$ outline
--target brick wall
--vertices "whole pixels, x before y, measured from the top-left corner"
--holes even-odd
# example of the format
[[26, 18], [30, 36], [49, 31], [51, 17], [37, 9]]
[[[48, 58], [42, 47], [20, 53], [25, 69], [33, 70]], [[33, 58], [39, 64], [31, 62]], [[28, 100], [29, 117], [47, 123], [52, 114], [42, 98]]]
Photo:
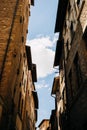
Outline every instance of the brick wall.
[[[75, 2], [69, 1], [70, 5], [68, 5], [68, 9], [66, 15], [66, 19], [68, 19], [64, 22], [66, 22], [66, 26], [64, 26], [64, 30], [66, 31], [63, 31], [64, 40], [65, 56], [66, 60], [65, 58], [66, 70], [67, 83], [68, 91], [68, 98], [70, 105], [72, 101], [74, 96], [76, 96], [77, 92], [81, 85], [80, 85], [78, 85], [78, 80], [79, 80], [77, 75], [76, 74], [77, 69], [76, 71], [75, 69], [74, 62], [77, 52], [78, 54], [79, 63], [80, 81], [81, 79], [80, 83], [81, 84], [81, 82], [84, 82], [87, 78], [87, 53], [86, 44], [82, 37], [83, 37], [83, 34], [85, 29], [84, 29], [86, 26], [87, 25], [86, 20], [87, 12], [86, 14], [87, 10], [86, 12], [87, 3], [86, 1], [81, 3], [80, 5], [77, 5], [77, 2], [73, 3]], [[70, 82], [70, 73], [72, 73], [72, 78], [71, 76], [72, 80], [70, 85]], [[72, 30], [74, 32], [72, 38], [71, 32], [72, 34]], [[76, 13], [76, 18], [74, 17], [75, 15]], [[72, 25], [71, 27], [71, 23], [72, 21]], [[68, 40], [68, 44], [67, 42]]]
[[[28, 0], [4, 0], [6, 1], [2, 0], [0, 2], [0, 96], [1, 96], [3, 100], [3, 104], [10, 113], [12, 101], [13, 99], [14, 105], [14, 121], [16, 120], [16, 116], [18, 111], [18, 107], [19, 95], [21, 91], [22, 93], [22, 98], [25, 99], [22, 89], [22, 85], [21, 87], [23, 81], [22, 80], [23, 71], [25, 71], [25, 68], [28, 72], [28, 67], [26, 69], [27, 64], [24, 67], [24, 60], [26, 60], [26, 58], [24, 56], [25, 50], [26, 38], [28, 27], [28, 19], [30, 12], [30, 4]], [[27, 72], [24, 76], [25, 79], [27, 76]], [[2, 118], [4, 119], [3, 116]], [[4, 126], [0, 127], [1, 128]], [[9, 118], [9, 115], [8, 116]]]

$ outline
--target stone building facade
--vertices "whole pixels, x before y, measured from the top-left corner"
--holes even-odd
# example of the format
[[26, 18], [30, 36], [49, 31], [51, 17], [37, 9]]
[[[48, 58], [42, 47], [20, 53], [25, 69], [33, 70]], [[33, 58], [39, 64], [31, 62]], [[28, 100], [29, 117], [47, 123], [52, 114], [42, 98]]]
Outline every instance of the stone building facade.
[[[55, 77], [53, 82], [52, 93], [51, 91], [52, 95], [56, 96], [55, 97], [55, 111], [56, 113], [54, 117], [53, 122], [55, 119], [55, 121], [54, 125], [55, 123], [54, 128], [52, 124], [52, 126], [53, 128], [50, 129], [55, 130], [63, 130], [64, 127], [65, 129], [65, 117], [64, 119], [66, 112], [66, 105], [65, 107], [66, 103], [66, 96], [65, 85], [64, 85], [62, 80], [64, 79], [60, 79], [62, 78], [58, 76], [56, 77]], [[62, 76], [61, 72], [60, 75], [61, 76]]]
[[[37, 94], [35, 88], [34, 82], [38, 81], [37, 80], [36, 73], [36, 65], [32, 63], [31, 52], [30, 47], [26, 46], [26, 38], [28, 31], [28, 20], [30, 13], [30, 6], [35, 4], [33, 0], [4, 0], [6, 1], [2, 0], [0, 2], [0, 129], [3, 130], [7, 129], [8, 130], [27, 130], [27, 124], [32, 124], [28, 126], [31, 128], [29, 129], [33, 130], [35, 129], [35, 125], [37, 114], [38, 102]], [[33, 103], [28, 103], [31, 102]]]
[[[64, 76], [65, 87], [66, 93], [66, 120], [67, 129], [74, 130], [72, 129], [79, 130], [83, 130], [87, 129], [87, 85], [87, 0], [65, 0], [65, 3], [63, 0], [59, 0], [58, 7], [57, 17], [56, 21], [55, 32], [59, 32], [59, 38], [58, 40], [59, 42], [56, 49], [54, 66], [59, 66], [59, 70], [61, 68], [63, 68]], [[64, 66], [61, 66], [61, 62], [62, 64]], [[60, 77], [61, 75], [61, 70], [60, 72]]]
[[43, 119], [39, 125], [39, 127], [38, 125], [39, 130], [48, 130], [49, 126], [49, 119]]
[[57, 113], [57, 109], [56, 108], [52, 110], [51, 113], [50, 117], [49, 126], [47, 130], [58, 130], [58, 126]]

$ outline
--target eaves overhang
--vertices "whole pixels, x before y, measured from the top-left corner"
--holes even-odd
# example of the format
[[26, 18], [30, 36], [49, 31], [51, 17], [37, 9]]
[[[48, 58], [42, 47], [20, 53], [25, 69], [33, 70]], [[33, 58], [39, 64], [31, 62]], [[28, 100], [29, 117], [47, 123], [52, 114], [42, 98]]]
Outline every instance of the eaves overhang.
[[55, 77], [53, 83], [51, 95], [53, 94], [57, 94], [56, 93], [59, 89], [60, 84], [59, 81], [59, 76], [57, 77]]
[[63, 41], [62, 40], [58, 40], [56, 45], [56, 49], [55, 54], [54, 63], [53, 67], [58, 66], [59, 66], [62, 53], [63, 43]]
[[50, 122], [52, 124], [54, 124], [55, 117], [56, 113], [56, 110], [55, 109], [51, 111]]
[[35, 109], [35, 120], [36, 122], [38, 118], [37, 109]]
[[31, 54], [31, 50], [30, 46], [26, 46], [26, 53], [28, 66], [28, 70], [31, 70], [32, 68], [32, 59]]
[[55, 28], [55, 32], [61, 32], [63, 27], [65, 17], [66, 13], [67, 6], [68, 4], [68, 0], [59, 0], [57, 12], [56, 21]]
[[32, 71], [31, 69], [32, 73], [32, 78], [33, 82], [37, 82], [37, 73], [36, 68], [36, 64], [32, 64]]
[[31, 0], [31, 5], [35, 6], [34, 5], [34, 0]]
[[32, 91], [32, 92], [34, 99], [35, 109], [36, 109], [40, 108], [38, 106], [38, 101], [39, 103], [38, 98], [38, 96], [36, 91]]

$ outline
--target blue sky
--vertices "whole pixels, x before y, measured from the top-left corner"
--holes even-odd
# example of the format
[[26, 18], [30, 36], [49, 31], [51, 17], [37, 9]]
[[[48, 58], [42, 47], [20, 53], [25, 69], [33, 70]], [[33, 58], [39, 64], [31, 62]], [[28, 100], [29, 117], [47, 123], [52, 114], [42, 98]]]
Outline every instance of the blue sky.
[[31, 7], [31, 15], [29, 19], [29, 32], [27, 38], [27, 44], [31, 46], [32, 58], [33, 62], [36, 63], [37, 67], [37, 72], [38, 82], [35, 84], [37, 92], [38, 92], [39, 102], [38, 119], [38, 121], [36, 125], [38, 126], [40, 122], [44, 119], [48, 119], [50, 118], [51, 110], [54, 109], [55, 105], [54, 99], [51, 95], [51, 93], [53, 81], [55, 74], [55, 70], [53, 69], [54, 55], [55, 55], [56, 41], [58, 38], [58, 34], [54, 34], [55, 23], [56, 19], [56, 14], [57, 10], [58, 0], [49, 0], [51, 1], [45, 0], [35, 0], [35, 6]]

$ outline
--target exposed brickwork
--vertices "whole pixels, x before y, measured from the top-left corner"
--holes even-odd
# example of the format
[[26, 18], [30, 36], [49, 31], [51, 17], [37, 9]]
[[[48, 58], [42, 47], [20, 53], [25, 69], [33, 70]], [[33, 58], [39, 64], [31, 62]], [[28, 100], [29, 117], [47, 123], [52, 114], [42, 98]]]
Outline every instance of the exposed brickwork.
[[[62, 54], [64, 54], [64, 57], [61, 56], [61, 54], [60, 54], [61, 58], [59, 59], [58, 60], [60, 70], [61, 68], [61, 63], [65, 62], [64, 63], [64, 69], [63, 67], [65, 74], [65, 79], [66, 97], [66, 116], [67, 120], [65, 119], [66, 124], [67, 128], [65, 126], [64, 130], [66, 129], [73, 130], [73, 129], [78, 130], [83, 130], [87, 129], [87, 89], [86, 90], [87, 86], [87, 0], [74, 0], [76, 1], [69, 0], [67, 6], [67, 11], [65, 8], [66, 14], [64, 21], [63, 27], [59, 27], [60, 23], [60, 21], [56, 21], [58, 25], [57, 25], [60, 29], [59, 32], [60, 30], [59, 40], [61, 40], [61, 45], [63, 40], [64, 41], [64, 45], [62, 49]], [[58, 19], [61, 18], [59, 13], [58, 17]], [[61, 125], [64, 126], [64, 125], [61, 120]], [[60, 72], [60, 79], [61, 77], [61, 70]], [[59, 10], [60, 12], [58, 13], [62, 12]], [[57, 63], [57, 62], [58, 61], [54, 62]], [[64, 51], [63, 49], [64, 47]], [[56, 57], [55, 59], [57, 59]], [[60, 4], [60, 1], [59, 2]], [[63, 21], [63, 18], [62, 19]], [[61, 86], [61, 83], [60, 84]]]
[[[74, 11], [69, 13], [73, 16], [68, 18], [69, 21], [73, 21], [73, 25], [71, 28], [71, 22], [68, 26], [68, 32], [67, 30], [65, 37], [64, 35], [65, 49], [65, 54], [67, 55], [65, 63], [66, 71], [67, 88], [68, 98], [68, 104], [70, 108], [70, 114], [71, 118], [73, 116], [73, 119], [69, 119], [72, 121], [70, 122], [73, 122], [74, 119], [76, 115], [72, 114], [72, 110], [74, 112], [75, 110], [76, 108], [78, 112], [77, 115], [77, 119], [79, 122], [80, 117], [78, 117], [82, 115], [87, 116], [83, 112], [86, 107], [87, 109], [87, 105], [83, 105], [85, 104], [83, 103], [82, 102], [83, 99], [85, 103], [86, 101], [86, 97], [87, 95], [85, 95], [84, 99], [80, 96], [84, 95], [84, 91], [82, 94], [79, 92], [81, 92], [80, 88], [83, 88], [85, 92], [86, 91], [84, 85], [84, 81], [86, 86], [87, 85], [85, 81], [87, 80], [87, 53], [86, 44], [83, 38], [83, 34], [86, 26], [87, 25], [86, 21], [87, 11], [86, 12], [87, 4], [86, 6], [87, 2], [86, 0], [83, 4], [83, 1], [79, 7], [77, 4], [78, 12], [77, 19], [74, 21], [73, 13], [75, 13], [76, 10], [72, 10]], [[72, 127], [72, 123], [71, 123], [71, 129], [73, 129], [75, 127], [77, 128], [75, 129], [80, 129], [82, 130], [82, 126], [83, 122], [81, 117], [81, 123], [80, 121], [78, 126], [74, 126]], [[82, 104], [84, 107], [85, 108], [81, 108], [80, 108], [79, 104]], [[82, 95], [79, 95], [80, 97], [78, 97], [78, 92], [79, 93]], [[72, 5], [71, 5], [71, 7], [73, 6], [73, 9], [75, 5]], [[73, 124], [74, 125], [76, 125], [75, 121]], [[68, 39], [68, 45], [67, 44], [66, 45]], [[67, 47], [68, 46], [68, 48], [69, 49], [66, 49]], [[73, 38], [72, 36], [73, 33]], [[69, 47], [70, 44], [70, 49]], [[73, 108], [75, 107], [75, 109]], [[74, 24], [75, 23], [77, 24]], [[69, 32], [71, 33], [68, 33]]]
[[[35, 130], [35, 120], [36, 122], [35, 115], [35, 106], [34, 101], [35, 103], [32, 93], [35, 89], [34, 90], [33, 84], [34, 84], [32, 80], [32, 74], [30, 75], [31, 79], [31, 82], [33, 90], [29, 88], [31, 88], [29, 79], [28, 78], [29, 74], [28, 69], [28, 64], [27, 60], [25, 44], [26, 44], [26, 39], [28, 27], [28, 19], [30, 12], [30, 10], [31, 0], [4, 0], [6, 1], [2, 0], [0, 2], [0, 100], [1, 98], [0, 103], [0, 129], [5, 130], [7, 127], [7, 130], [18, 128], [16, 129], [21, 130], [27, 130], [25, 126], [26, 122], [30, 119], [26, 118], [26, 111], [28, 112], [32, 120], [30, 128], [32, 130], [32, 129]], [[32, 99], [32, 101], [31, 105], [28, 100], [29, 97], [30, 102]], [[28, 95], [28, 91], [31, 92], [31, 95]], [[26, 105], [26, 102], [28, 102], [28, 105]], [[31, 107], [31, 111], [30, 109], [27, 109]], [[30, 72], [31, 74], [31, 69]], [[31, 112], [32, 109], [32, 114]], [[32, 115], [33, 112], [33, 117]]]

